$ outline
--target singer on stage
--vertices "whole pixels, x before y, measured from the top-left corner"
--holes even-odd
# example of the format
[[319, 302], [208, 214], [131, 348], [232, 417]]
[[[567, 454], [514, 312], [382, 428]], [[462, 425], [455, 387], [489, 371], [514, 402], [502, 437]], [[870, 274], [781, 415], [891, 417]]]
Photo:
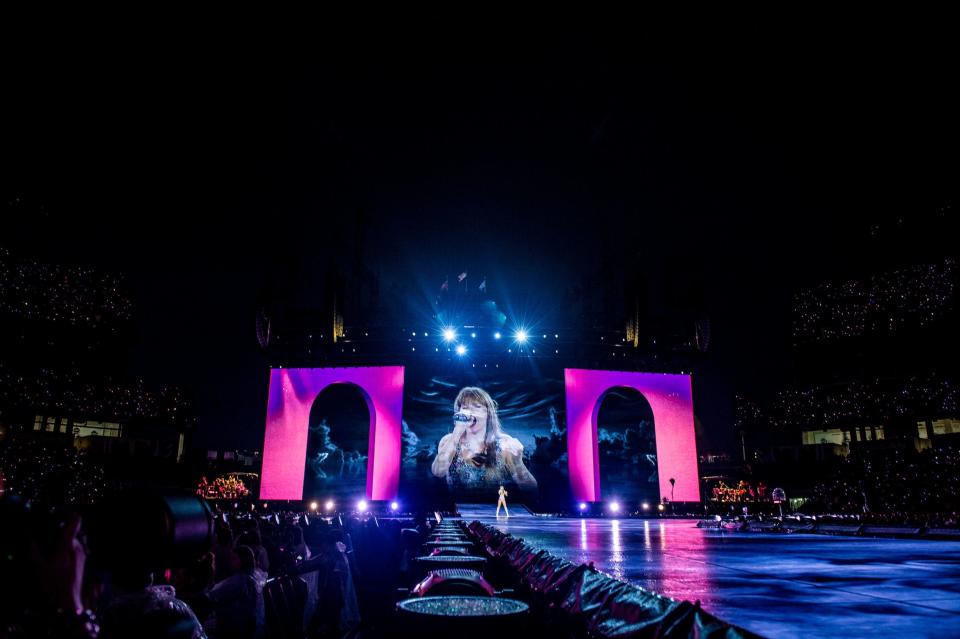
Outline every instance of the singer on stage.
[[465, 387], [459, 393], [454, 403], [454, 427], [452, 432], [444, 436], [440, 441], [437, 454], [432, 464], [432, 474], [439, 478], [446, 478], [449, 487], [471, 489], [496, 487], [511, 481], [522, 490], [537, 490], [537, 481], [523, 463], [523, 447], [519, 440], [504, 433], [497, 412], [497, 403], [486, 391], [478, 387]]
[[506, 516], [509, 517], [509, 511], [507, 507], [506, 501], [505, 497], [509, 494], [501, 484], [498, 491], [498, 498], [496, 512], [496, 517], [500, 517], [500, 511], [501, 507], [505, 510]]

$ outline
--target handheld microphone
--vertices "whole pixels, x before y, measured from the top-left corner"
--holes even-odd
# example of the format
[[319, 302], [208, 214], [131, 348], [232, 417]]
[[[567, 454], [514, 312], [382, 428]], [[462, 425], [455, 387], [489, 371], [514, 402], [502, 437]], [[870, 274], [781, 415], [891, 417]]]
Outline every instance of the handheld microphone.
[[475, 420], [475, 418], [465, 413], [459, 412], [453, 415], [453, 420], [456, 422], [460, 422], [467, 423], [471, 422]]

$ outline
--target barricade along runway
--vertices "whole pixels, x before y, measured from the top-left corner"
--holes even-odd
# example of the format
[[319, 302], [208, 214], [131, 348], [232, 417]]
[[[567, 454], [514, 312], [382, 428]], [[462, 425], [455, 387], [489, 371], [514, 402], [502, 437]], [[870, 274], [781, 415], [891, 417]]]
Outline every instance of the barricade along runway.
[[538, 517], [520, 505], [511, 505], [511, 518], [495, 517], [495, 505], [460, 505], [460, 512], [466, 522], [477, 519], [572, 562], [593, 563], [597, 569], [651, 591], [677, 599], [700, 600], [705, 610], [731, 623], [768, 637], [841, 637], [890, 635], [918, 637], [960, 637], [960, 542], [732, 532], [696, 528], [696, 520], [652, 519], [589, 519]]

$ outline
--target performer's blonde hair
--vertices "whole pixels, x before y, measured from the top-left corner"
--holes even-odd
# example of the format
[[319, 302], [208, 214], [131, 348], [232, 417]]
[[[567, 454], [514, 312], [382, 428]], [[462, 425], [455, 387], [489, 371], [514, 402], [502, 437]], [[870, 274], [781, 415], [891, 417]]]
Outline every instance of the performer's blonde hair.
[[483, 388], [467, 386], [460, 390], [454, 402], [454, 411], [458, 413], [463, 405], [469, 403], [474, 403], [484, 407], [488, 414], [484, 444], [489, 452], [490, 448], [503, 433], [502, 427], [497, 412], [498, 404]]

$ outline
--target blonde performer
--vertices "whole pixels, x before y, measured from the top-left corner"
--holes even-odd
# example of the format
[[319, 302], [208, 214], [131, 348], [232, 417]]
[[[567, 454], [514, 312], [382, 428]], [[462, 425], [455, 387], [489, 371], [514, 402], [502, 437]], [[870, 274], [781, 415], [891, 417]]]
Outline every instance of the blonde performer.
[[498, 499], [496, 513], [496, 517], [500, 516], [500, 509], [502, 506], [506, 513], [506, 517], [509, 517], [509, 512], [505, 499], [508, 494], [503, 485], [500, 485], [498, 492]]

